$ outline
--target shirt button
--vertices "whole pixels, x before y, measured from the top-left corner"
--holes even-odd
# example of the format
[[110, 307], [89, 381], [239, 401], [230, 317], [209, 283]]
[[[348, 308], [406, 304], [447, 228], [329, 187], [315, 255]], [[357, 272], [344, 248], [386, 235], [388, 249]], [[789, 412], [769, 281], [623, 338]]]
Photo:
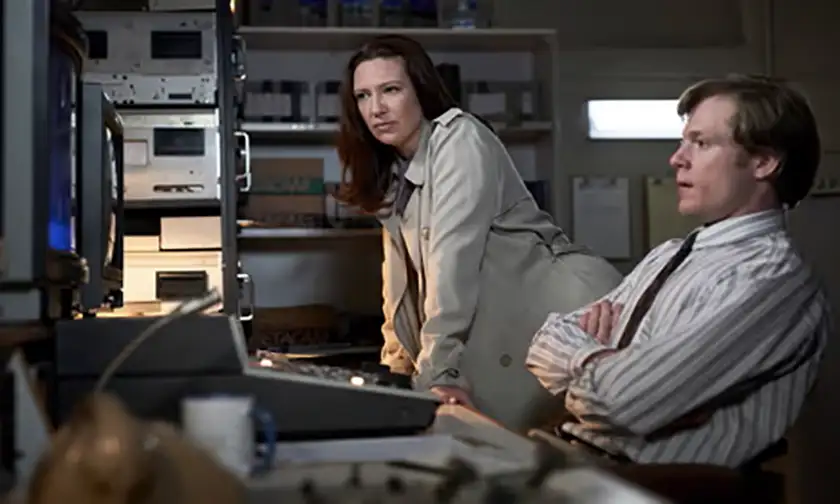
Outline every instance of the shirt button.
[[429, 227], [423, 227], [421, 230], [421, 235], [422, 239], [428, 241], [430, 235], [430, 231]]
[[512, 358], [509, 354], [504, 354], [500, 357], [499, 361], [500, 365], [504, 367], [508, 367], [510, 366], [512, 362]]

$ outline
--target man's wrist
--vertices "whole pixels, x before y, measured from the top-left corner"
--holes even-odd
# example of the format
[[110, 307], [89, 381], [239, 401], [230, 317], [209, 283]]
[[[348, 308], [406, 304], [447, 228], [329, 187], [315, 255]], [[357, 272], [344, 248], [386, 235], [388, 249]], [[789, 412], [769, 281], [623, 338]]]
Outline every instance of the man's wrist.
[[602, 358], [612, 354], [615, 350], [604, 346], [594, 341], [580, 349], [573, 355], [569, 363], [571, 376], [579, 376], [583, 371], [585, 366]]
[[607, 349], [602, 349], [591, 354], [581, 362], [581, 368], [585, 368], [589, 364], [594, 363], [617, 352], [616, 349], [605, 348]]

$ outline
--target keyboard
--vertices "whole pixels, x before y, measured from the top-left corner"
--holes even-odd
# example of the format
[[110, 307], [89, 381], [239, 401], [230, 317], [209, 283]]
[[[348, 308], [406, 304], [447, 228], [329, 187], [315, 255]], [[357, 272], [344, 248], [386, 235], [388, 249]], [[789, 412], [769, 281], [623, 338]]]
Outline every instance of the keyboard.
[[356, 386], [373, 385], [411, 390], [411, 380], [408, 376], [391, 373], [384, 365], [365, 366], [361, 369], [352, 369], [335, 366], [314, 364], [310, 362], [301, 360], [289, 360], [284, 354], [267, 350], [258, 350], [251, 362], [251, 366], [263, 367], [273, 369], [277, 371], [291, 373], [340, 382], [349, 383]]
[[284, 354], [268, 351], [257, 351], [250, 359], [244, 373], [249, 383], [248, 390], [262, 404], [278, 417], [278, 432], [286, 439], [312, 439], [392, 436], [416, 434], [431, 426], [440, 402], [432, 393], [412, 390], [409, 377], [393, 374], [381, 367], [375, 371], [351, 369], [288, 359]]

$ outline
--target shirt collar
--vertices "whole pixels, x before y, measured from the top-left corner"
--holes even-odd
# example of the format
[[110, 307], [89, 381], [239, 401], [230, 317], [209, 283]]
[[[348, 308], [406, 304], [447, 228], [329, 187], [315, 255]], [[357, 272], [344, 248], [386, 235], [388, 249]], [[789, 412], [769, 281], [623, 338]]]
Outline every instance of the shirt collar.
[[726, 219], [699, 229], [694, 248], [718, 246], [729, 244], [744, 240], [755, 238], [786, 229], [783, 211], [779, 210], [769, 210]]

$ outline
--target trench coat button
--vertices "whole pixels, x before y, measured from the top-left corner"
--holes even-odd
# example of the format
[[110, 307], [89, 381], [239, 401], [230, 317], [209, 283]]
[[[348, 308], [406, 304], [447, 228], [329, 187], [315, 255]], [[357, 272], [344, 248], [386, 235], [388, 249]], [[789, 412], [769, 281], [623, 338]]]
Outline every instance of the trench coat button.
[[445, 371], [446, 375], [447, 375], [451, 378], [455, 379], [459, 378], [460, 374], [459, 370], [451, 368]]
[[421, 229], [421, 233], [422, 239], [428, 241], [430, 235], [430, 231], [429, 227], [424, 227]]
[[502, 367], [508, 367], [512, 364], [512, 360], [511, 356], [507, 354], [504, 354], [500, 357], [499, 362]]

